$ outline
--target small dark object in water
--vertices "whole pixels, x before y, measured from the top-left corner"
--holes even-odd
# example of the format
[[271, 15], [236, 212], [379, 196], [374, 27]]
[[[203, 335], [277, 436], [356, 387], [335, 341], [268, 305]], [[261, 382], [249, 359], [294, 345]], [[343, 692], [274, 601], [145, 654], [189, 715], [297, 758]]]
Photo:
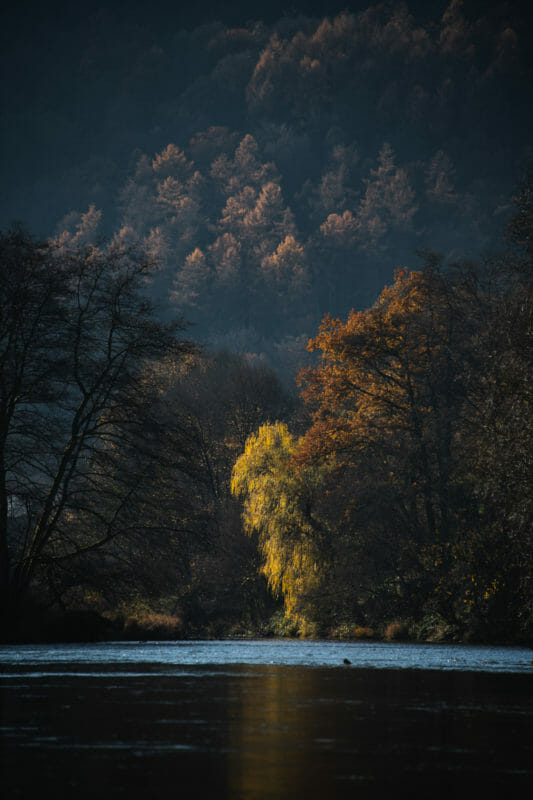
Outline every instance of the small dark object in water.
[[343, 662], [346, 665], [350, 665], [351, 663], [351, 661], [349, 659], [345, 658], [344, 657]]

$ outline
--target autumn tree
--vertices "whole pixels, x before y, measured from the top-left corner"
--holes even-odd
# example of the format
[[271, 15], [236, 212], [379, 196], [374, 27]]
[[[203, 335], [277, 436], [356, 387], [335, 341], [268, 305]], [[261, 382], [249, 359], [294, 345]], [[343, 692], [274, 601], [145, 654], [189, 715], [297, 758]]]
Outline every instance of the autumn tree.
[[283, 596], [287, 618], [302, 635], [317, 633], [324, 621], [324, 601], [328, 594], [327, 585], [330, 563], [328, 551], [329, 538], [320, 513], [320, 492], [327, 466], [311, 466], [296, 472], [292, 460], [298, 444], [284, 423], [264, 424], [248, 438], [243, 452], [234, 465], [232, 480], [232, 492], [243, 500], [243, 522], [245, 530], [249, 535], [257, 533], [263, 558], [262, 570], [275, 594]]
[[[226, 352], [204, 352], [197, 357], [192, 368], [175, 376], [161, 399], [161, 412], [165, 427], [170, 433], [177, 426], [186, 434], [188, 446], [188, 475], [194, 475], [187, 488], [188, 507], [187, 526], [193, 535], [186, 539], [188, 562], [186, 580], [165, 582], [165, 591], [177, 597], [183, 620], [193, 631], [208, 627], [213, 631], [227, 631], [230, 627], [257, 624], [273, 602], [259, 569], [259, 556], [255, 537], [243, 538], [239, 504], [230, 492], [232, 467], [250, 435], [267, 420], [288, 417], [292, 412], [294, 400], [282, 386], [276, 374], [266, 366]], [[165, 462], [159, 479], [166, 485], [168, 468]], [[162, 437], [161, 450], [170, 459], [166, 437]]]
[[[298, 458], [305, 463], [316, 463], [334, 457], [337, 465], [338, 530], [351, 531], [346, 540], [354, 558], [354, 550], [359, 552], [359, 560], [378, 558], [382, 584], [395, 594], [407, 591], [421, 599], [433, 587], [425, 585], [424, 560], [431, 558], [446, 570], [448, 547], [460, 525], [456, 512], [462, 501], [456, 481], [457, 436], [461, 426], [469, 338], [468, 323], [461, 311], [461, 296], [435, 268], [416, 272], [398, 271], [393, 286], [384, 289], [375, 305], [365, 312], [352, 312], [345, 323], [326, 317], [318, 335], [310, 344], [310, 349], [322, 351], [322, 363], [302, 376], [305, 397], [314, 409], [314, 420], [299, 446]], [[367, 563], [366, 577], [373, 573]]]
[[445, 489], [450, 476], [449, 455], [452, 444], [451, 416], [462, 391], [457, 366], [453, 362], [454, 344], [464, 335], [458, 324], [454, 328], [453, 311], [446, 299], [446, 285], [439, 275], [428, 271], [415, 273], [400, 270], [392, 287], [384, 289], [375, 305], [367, 311], [351, 313], [346, 323], [327, 317], [318, 335], [310, 344], [310, 349], [322, 351], [322, 365], [301, 377], [306, 384], [304, 394], [308, 401], [316, 405], [315, 421], [305, 440], [304, 450], [343, 453], [349, 459], [359, 446], [386, 432], [399, 433], [402, 439], [401, 452], [412, 461], [412, 478], [424, 502], [417, 505], [416, 528], [434, 533], [438, 527], [444, 534], [447, 530]]
[[294, 459], [305, 466], [334, 461], [336, 469], [324, 495], [329, 497], [327, 516], [332, 536], [336, 582], [352, 600], [351, 613], [373, 624], [392, 616], [422, 618], [433, 613], [452, 626], [482, 636], [512, 636], [527, 629], [531, 603], [531, 540], [530, 465], [526, 454], [531, 446], [530, 404], [531, 322], [530, 285], [520, 277], [525, 271], [520, 260], [514, 280], [500, 260], [487, 266], [457, 263], [445, 270], [437, 257], [428, 254], [425, 268], [419, 272], [398, 271], [393, 285], [384, 289], [375, 305], [363, 313], [353, 311], [345, 322], [327, 317], [309, 348], [322, 352], [321, 364], [303, 374], [304, 395], [314, 413], [313, 422], [301, 441]]
[[409, 227], [417, 210], [414, 200], [414, 193], [410, 185], [406, 170], [396, 167], [393, 149], [385, 142], [380, 151], [378, 159], [378, 167], [371, 171], [369, 179], [365, 181], [366, 186], [364, 195], [357, 213], [357, 231], [363, 247], [377, 247], [390, 227], [403, 230]]

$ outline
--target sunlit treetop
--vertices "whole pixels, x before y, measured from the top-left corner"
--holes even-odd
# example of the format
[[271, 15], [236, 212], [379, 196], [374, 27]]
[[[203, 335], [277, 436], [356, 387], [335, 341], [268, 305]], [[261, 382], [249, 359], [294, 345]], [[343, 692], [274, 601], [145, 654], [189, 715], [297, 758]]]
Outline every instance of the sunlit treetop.
[[409, 272], [406, 268], [396, 271], [394, 283], [383, 290], [374, 306], [365, 311], [351, 311], [346, 322], [326, 316], [316, 337], [309, 342], [308, 350], [322, 352], [322, 364], [299, 374], [304, 397], [314, 410], [314, 422], [300, 446], [300, 456], [312, 457], [332, 453], [348, 458], [355, 451], [366, 446], [385, 431], [418, 430], [421, 436], [429, 421], [434, 423], [448, 401], [442, 398], [442, 391], [449, 394], [455, 390], [453, 370], [448, 360], [450, 340], [459, 332], [453, 326], [445, 285], [438, 274], [427, 270]]

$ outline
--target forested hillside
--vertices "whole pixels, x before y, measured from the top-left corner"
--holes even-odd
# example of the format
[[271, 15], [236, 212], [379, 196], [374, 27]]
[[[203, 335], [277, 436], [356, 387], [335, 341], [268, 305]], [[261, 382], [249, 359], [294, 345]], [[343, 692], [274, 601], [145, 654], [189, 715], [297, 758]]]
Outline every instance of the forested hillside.
[[142, 244], [161, 265], [151, 291], [195, 324], [196, 337], [243, 352], [261, 353], [290, 372], [324, 313], [343, 314], [372, 303], [397, 266], [413, 262], [415, 250], [427, 248], [454, 256], [478, 254], [493, 244], [510, 213], [509, 198], [531, 153], [530, 55], [528, 17], [521, 4], [476, 4], [454, 0], [450, 4], [354, 3], [352, 10], [310, 14], [302, 8], [266, 18], [230, 4], [226, 12], [172, 14], [167, 3], [150, 15], [134, 5], [129, 12], [113, 4], [88, 11], [37, 14], [38, 28], [31, 33], [18, 17], [4, 49], [4, 189], [0, 214], [4, 224], [19, 218], [43, 236], [69, 231], [79, 240], [100, 234]]

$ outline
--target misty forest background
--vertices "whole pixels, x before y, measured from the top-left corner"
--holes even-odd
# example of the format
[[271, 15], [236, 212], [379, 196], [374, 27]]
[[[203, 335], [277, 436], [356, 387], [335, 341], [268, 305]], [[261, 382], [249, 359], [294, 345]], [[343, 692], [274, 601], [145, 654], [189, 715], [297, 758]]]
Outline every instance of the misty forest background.
[[2, 34], [2, 332], [2, 527], [4, 638], [62, 638], [274, 634], [530, 642], [533, 630], [532, 391], [531, 31], [526, 3], [439, 2], [269, 5], [264, 14], [236, 3], [215, 10], [206, 2], [181, 10], [172, 4], [21, 7], [8, 12]]

